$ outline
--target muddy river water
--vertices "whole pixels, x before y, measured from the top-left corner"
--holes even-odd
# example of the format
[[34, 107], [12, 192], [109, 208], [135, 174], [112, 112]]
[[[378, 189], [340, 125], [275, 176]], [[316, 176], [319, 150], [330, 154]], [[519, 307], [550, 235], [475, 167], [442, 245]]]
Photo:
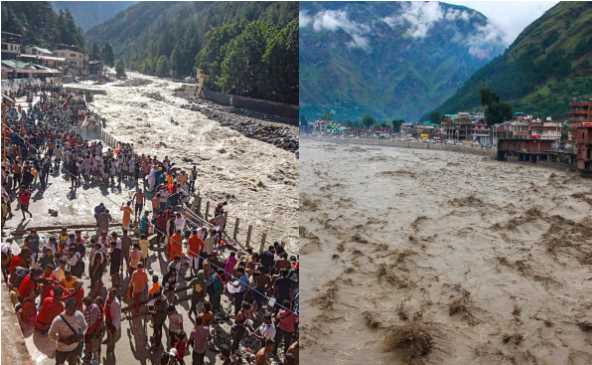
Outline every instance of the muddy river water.
[[213, 203], [227, 200], [230, 220], [234, 223], [234, 217], [242, 218], [240, 238], [246, 235], [247, 224], [253, 224], [258, 237], [262, 232], [267, 231], [268, 242], [272, 239], [281, 239], [287, 242], [292, 251], [296, 251], [298, 198], [296, 193], [298, 177], [297, 160], [294, 154], [266, 143], [245, 137], [237, 131], [224, 127], [200, 113], [183, 108], [187, 101], [174, 95], [174, 90], [180, 87], [181, 83], [134, 73], [128, 73], [128, 80], [99, 85], [84, 82], [82, 86], [106, 91], [106, 95], [96, 95], [90, 108], [107, 120], [105, 129], [120, 141], [133, 143], [136, 152], [162, 156], [166, 155], [179, 166], [189, 169], [194, 163], [198, 169], [198, 184], [203, 195]]
[[498, 162], [486, 157], [452, 152], [333, 144], [303, 139], [300, 145], [300, 183], [302, 251], [301, 291], [302, 299], [301, 355], [305, 364], [583, 364], [592, 364], [592, 182], [571, 173], [537, 166]]

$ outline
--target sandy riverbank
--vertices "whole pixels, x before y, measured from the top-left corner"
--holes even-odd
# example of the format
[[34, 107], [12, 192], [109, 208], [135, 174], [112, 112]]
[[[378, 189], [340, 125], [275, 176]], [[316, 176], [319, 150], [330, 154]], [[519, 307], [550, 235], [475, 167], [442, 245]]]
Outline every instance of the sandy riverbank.
[[301, 144], [301, 230], [304, 234], [302, 263], [303, 325], [301, 333], [302, 355], [305, 363], [374, 364], [588, 364], [592, 362], [592, 298], [592, 187], [589, 181], [571, 173], [547, 169], [539, 166], [501, 163], [484, 156], [441, 151], [328, 143], [302, 139]]

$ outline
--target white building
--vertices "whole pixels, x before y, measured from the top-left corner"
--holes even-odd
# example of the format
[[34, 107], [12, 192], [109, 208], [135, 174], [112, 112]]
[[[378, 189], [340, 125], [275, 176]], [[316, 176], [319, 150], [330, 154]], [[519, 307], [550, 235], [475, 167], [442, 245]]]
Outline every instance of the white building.
[[14, 59], [20, 54], [22, 37], [17, 34], [6, 32], [1, 32], [1, 55], [2, 59]]

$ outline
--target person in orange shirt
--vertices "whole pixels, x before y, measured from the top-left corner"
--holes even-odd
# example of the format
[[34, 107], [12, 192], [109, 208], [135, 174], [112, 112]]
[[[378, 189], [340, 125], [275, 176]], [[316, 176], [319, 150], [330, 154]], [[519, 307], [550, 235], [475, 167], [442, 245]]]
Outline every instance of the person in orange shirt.
[[152, 285], [149, 290], [148, 292], [149, 296], [149, 299], [152, 299], [160, 295], [161, 291], [161, 286], [159, 282], [159, 278], [158, 275], [153, 275], [152, 280]]
[[204, 243], [202, 239], [198, 236], [196, 228], [194, 229], [188, 240], [188, 255], [191, 261], [191, 267], [194, 274], [196, 274], [201, 266], [200, 263], [201, 256], [200, 256], [202, 252], [204, 247]]
[[182, 231], [178, 230], [169, 238], [168, 252], [169, 260], [173, 260], [177, 257], [178, 257], [182, 256], [183, 252], [182, 245], [182, 237], [181, 232]]
[[130, 201], [128, 201], [126, 205], [122, 205], [120, 209], [123, 213], [122, 224], [123, 229], [127, 231], [129, 231], [131, 219], [132, 210]]
[[143, 295], [147, 288], [148, 284], [148, 276], [144, 269], [144, 266], [142, 262], [140, 262], [137, 269], [133, 273], [130, 279], [130, 283], [129, 287], [130, 293], [130, 297], [132, 301], [132, 313], [137, 314]]

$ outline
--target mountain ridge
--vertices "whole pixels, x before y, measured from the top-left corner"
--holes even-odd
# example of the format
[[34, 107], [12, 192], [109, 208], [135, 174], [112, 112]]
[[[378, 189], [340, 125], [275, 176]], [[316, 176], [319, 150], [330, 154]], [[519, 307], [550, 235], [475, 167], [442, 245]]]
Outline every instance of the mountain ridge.
[[336, 119], [346, 120], [359, 119], [366, 113], [380, 119], [415, 119], [444, 101], [477, 69], [505, 49], [502, 33], [491, 24], [483, 14], [466, 7], [442, 3], [335, 3], [314, 2], [300, 4], [300, 63], [301, 113], [308, 119], [316, 119], [328, 111], [332, 111]]
[[480, 69], [453, 95], [433, 110], [440, 113], [448, 113], [479, 108], [479, 89], [488, 88], [495, 92], [502, 100], [511, 104], [515, 111], [539, 114], [543, 116], [564, 117], [568, 110], [570, 98], [592, 93], [592, 2], [560, 2], [524, 29], [505, 52]]
[[136, 2], [132, 1], [102, 1], [98, 2], [94, 1], [53, 1], [51, 4], [53, 9], [57, 12], [61, 10], [69, 10], [79, 27], [85, 32], [94, 26], [102, 23], [110, 19], [118, 13], [126, 9]]

